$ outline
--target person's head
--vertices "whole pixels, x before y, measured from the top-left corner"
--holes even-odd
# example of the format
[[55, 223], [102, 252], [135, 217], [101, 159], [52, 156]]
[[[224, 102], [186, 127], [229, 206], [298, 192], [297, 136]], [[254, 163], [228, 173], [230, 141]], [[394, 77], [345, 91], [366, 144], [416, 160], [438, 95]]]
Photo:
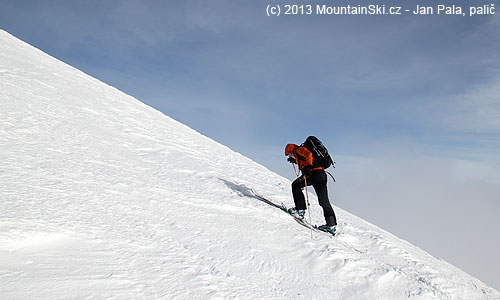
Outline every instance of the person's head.
[[289, 156], [293, 154], [295, 150], [298, 146], [294, 144], [287, 144], [285, 148], [285, 156]]

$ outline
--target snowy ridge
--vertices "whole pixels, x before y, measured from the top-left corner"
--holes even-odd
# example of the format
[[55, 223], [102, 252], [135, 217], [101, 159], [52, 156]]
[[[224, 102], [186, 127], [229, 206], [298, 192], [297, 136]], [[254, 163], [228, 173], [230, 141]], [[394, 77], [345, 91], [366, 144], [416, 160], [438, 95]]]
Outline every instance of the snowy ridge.
[[[61, 62], [18, 40], [4, 31], [0, 31], [0, 266], [0, 298], [9, 299], [366, 299], [500, 299], [500, 293], [451, 265], [336, 207], [342, 235], [332, 239], [322, 234], [311, 234], [285, 213], [260, 201], [251, 194], [251, 189], [277, 202], [292, 203], [289, 181], [121, 92]], [[312, 223], [322, 223], [321, 211], [313, 197]]]

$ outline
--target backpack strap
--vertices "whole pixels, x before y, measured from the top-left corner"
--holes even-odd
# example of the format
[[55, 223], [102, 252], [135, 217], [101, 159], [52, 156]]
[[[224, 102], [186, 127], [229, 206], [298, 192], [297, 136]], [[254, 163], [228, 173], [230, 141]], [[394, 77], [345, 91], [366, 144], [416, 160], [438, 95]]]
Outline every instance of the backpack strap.
[[336, 182], [336, 181], [333, 175], [329, 172], [325, 170], [325, 172], [329, 175], [330, 175], [334, 182]]

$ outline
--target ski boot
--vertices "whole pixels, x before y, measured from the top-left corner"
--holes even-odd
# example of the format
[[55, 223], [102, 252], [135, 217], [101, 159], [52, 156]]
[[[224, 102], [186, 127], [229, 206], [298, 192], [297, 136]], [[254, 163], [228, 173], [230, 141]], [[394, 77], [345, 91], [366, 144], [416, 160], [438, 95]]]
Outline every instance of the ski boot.
[[294, 207], [287, 210], [289, 214], [290, 214], [295, 217], [300, 219], [304, 219], [304, 218], [306, 211], [307, 210], [298, 210]]
[[336, 231], [336, 225], [331, 225], [333, 226], [327, 225], [320, 225], [322, 226], [318, 226], [318, 228], [319, 230], [327, 232], [332, 234], [335, 235]]

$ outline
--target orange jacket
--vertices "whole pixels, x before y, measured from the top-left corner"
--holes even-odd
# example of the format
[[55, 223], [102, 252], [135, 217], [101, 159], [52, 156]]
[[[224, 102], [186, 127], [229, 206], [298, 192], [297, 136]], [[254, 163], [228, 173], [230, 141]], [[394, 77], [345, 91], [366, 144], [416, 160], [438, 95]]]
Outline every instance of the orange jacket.
[[310, 166], [310, 171], [315, 170], [324, 169], [321, 167], [312, 168], [314, 163], [314, 161], [312, 153], [305, 147], [298, 146], [293, 144], [288, 144], [285, 149], [285, 155], [288, 156], [292, 156], [295, 158], [299, 168], [302, 171], [306, 167]]

